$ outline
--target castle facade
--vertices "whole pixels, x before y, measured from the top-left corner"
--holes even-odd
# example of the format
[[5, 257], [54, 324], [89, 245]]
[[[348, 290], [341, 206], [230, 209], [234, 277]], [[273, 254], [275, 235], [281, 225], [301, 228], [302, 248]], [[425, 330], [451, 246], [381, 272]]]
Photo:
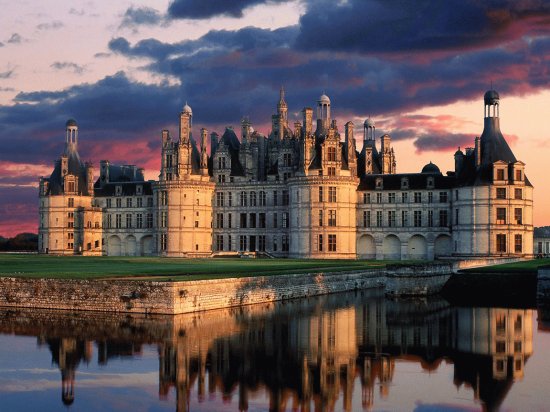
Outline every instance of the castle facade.
[[420, 173], [397, 173], [396, 157], [389, 135], [383, 134], [377, 147], [375, 123], [369, 118], [363, 123], [362, 144], [359, 152], [353, 122], [346, 123], [342, 131], [331, 117], [331, 101], [324, 93], [317, 102], [315, 129], [312, 108], [303, 108], [303, 121], [289, 125], [287, 103], [282, 89], [268, 137], [254, 131], [248, 118], [241, 121], [240, 139], [230, 126], [220, 136], [202, 128], [197, 142], [193, 137], [193, 112], [186, 103], [180, 115], [177, 138], [162, 130], [161, 167], [158, 181], [145, 181], [142, 169], [132, 166], [117, 166], [101, 160], [98, 180], [94, 180], [94, 165], [82, 163], [77, 150], [78, 128], [74, 119], [66, 123], [65, 149], [49, 178], [41, 178], [39, 192], [39, 253], [109, 255], [151, 255], [177, 257], [203, 257], [245, 254], [300, 258], [375, 259], [431, 259], [443, 257], [531, 256], [533, 249], [533, 188], [525, 174], [525, 164], [517, 160], [501, 133], [499, 123], [499, 94], [492, 89], [484, 95], [484, 130], [471, 147], [454, 153], [455, 170], [444, 174], [431, 162], [423, 167]]

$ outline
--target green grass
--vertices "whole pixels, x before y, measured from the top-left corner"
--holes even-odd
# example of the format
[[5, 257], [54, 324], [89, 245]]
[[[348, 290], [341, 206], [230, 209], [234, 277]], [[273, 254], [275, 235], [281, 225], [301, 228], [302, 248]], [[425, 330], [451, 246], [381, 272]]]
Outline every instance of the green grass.
[[536, 272], [538, 268], [545, 266], [550, 266], [550, 258], [546, 258], [544, 259], [536, 259], [511, 263], [504, 264], [464, 270], [463, 272], [488, 273], [521, 273]]
[[0, 254], [0, 276], [35, 278], [96, 279], [128, 277], [128, 279], [145, 277], [157, 280], [195, 280], [262, 275], [271, 275], [325, 271], [343, 271], [385, 267], [388, 263], [397, 263], [390, 261], [321, 260], [279, 259], [191, 259], [148, 257], [95, 257], [7, 254]]

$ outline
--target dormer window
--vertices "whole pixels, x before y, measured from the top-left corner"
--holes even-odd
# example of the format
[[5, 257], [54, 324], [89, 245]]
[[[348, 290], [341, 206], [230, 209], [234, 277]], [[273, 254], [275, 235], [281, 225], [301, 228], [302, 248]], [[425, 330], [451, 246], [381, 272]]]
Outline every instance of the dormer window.
[[383, 189], [383, 182], [382, 178], [377, 178], [375, 182], [375, 185], [376, 189]]
[[522, 181], [523, 179], [523, 175], [522, 170], [517, 170], [516, 168], [515, 172], [515, 176], [514, 177], [515, 181]]
[[427, 180], [427, 188], [430, 189], [434, 188], [434, 178], [432, 177], [428, 177]]
[[336, 160], [336, 148], [334, 147], [329, 147], [327, 153], [327, 160], [330, 161], [335, 162]]
[[136, 188], [136, 194], [138, 195], [142, 195], [143, 191], [143, 186], [141, 185], [137, 185]]
[[502, 169], [497, 169], [496, 173], [497, 179], [498, 180], [504, 180], [504, 170]]
[[115, 195], [118, 196], [122, 195], [122, 186], [118, 185], [116, 186], [115, 187]]
[[402, 178], [401, 181], [401, 189], [408, 189], [409, 187], [409, 182], [408, 178]]
[[218, 158], [218, 169], [225, 169], [226, 167], [226, 158], [223, 156], [222, 156]]

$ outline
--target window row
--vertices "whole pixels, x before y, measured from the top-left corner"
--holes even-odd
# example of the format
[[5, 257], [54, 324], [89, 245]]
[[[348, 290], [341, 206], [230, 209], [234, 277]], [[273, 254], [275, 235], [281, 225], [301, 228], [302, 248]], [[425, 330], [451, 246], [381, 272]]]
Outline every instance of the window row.
[[[507, 238], [507, 234], [496, 234], [496, 249], [497, 253], [507, 253], [508, 251]], [[522, 234], [515, 234], [513, 240], [514, 240], [513, 249], [513, 253], [523, 253], [523, 249]]]
[[[277, 236], [255, 235], [241, 235], [233, 237], [232, 235], [220, 235], [215, 236], [215, 242], [214, 246], [216, 251], [249, 251], [254, 252], [258, 251], [262, 252], [268, 250], [275, 252], [281, 251], [284, 252], [289, 252], [289, 239], [288, 235]], [[271, 239], [271, 248], [268, 247], [267, 239]]]
[[[144, 206], [144, 197], [139, 197], [135, 198], [135, 203], [133, 198], [129, 197], [124, 199], [126, 200], [123, 203], [123, 198], [115, 198], [115, 204], [114, 202], [116, 208], [120, 208], [124, 207], [129, 208], [135, 207], [140, 208]], [[113, 208], [113, 198], [106, 198], [106, 208]], [[153, 198], [148, 196], [146, 201], [147, 207], [153, 207]]]
[[[497, 187], [496, 190], [496, 198], [499, 199], [507, 199], [507, 188], [505, 187]], [[523, 189], [521, 188], [514, 188], [513, 194], [513, 199], [519, 200], [523, 199]]]
[[[380, 193], [382, 192], [372, 193], [365, 192], [363, 195], [363, 204], [378, 203], [388, 203], [393, 204], [398, 203], [410, 203], [411, 201], [414, 203], [421, 203], [425, 202], [430, 203], [434, 203], [434, 192], [427, 192], [427, 195], [423, 196], [423, 192], [400, 192], [400, 196], [397, 192]], [[439, 203], [448, 203], [448, 192], [438, 192], [438, 199]]]
[[[415, 211], [411, 214], [407, 211], [403, 211], [399, 214], [395, 211], [384, 211], [363, 211], [362, 218], [362, 226], [366, 228], [369, 227], [397, 227], [398, 225], [401, 227], [432, 227], [436, 226], [441, 227], [449, 227], [448, 210], [441, 210], [435, 215], [433, 210], [424, 211], [420, 210]], [[439, 216], [436, 222], [434, 216]], [[399, 215], [400, 221], [397, 220]], [[412, 223], [410, 219], [412, 216]]]
[[[239, 228], [267, 228], [269, 224], [266, 217], [266, 213], [262, 212], [260, 213], [242, 213], [238, 214], [239, 222]], [[221, 229], [224, 228], [230, 228], [237, 227], [234, 222], [232, 213], [216, 213], [215, 228]], [[280, 213], [281, 217], [281, 221], [279, 223], [279, 213], [273, 213], [270, 228], [288, 228], [290, 223], [288, 212]]]
[[523, 213], [523, 208], [514, 208], [514, 214], [513, 219], [510, 223], [507, 218], [507, 214], [508, 208], [496, 208], [496, 224], [512, 224], [523, 225], [523, 218], [522, 220]]
[[[253, 191], [250, 192], [242, 191], [235, 194], [232, 192], [217, 192], [215, 196], [215, 203], [217, 207], [231, 206], [252, 207], [261, 206], [259, 207], [264, 207], [268, 205], [268, 198], [266, 190], [257, 192]], [[280, 206], [279, 202], [284, 206], [289, 205], [289, 191], [284, 189], [281, 193], [278, 191], [272, 191], [270, 206]]]
[[[130, 214], [107, 214], [107, 228], [135, 228], [139, 229], [144, 228], [153, 228], [153, 213], [146, 214], [138, 213], [134, 215]], [[125, 225], [123, 227], [123, 216]], [[165, 211], [164, 213], [164, 217], [166, 217]]]

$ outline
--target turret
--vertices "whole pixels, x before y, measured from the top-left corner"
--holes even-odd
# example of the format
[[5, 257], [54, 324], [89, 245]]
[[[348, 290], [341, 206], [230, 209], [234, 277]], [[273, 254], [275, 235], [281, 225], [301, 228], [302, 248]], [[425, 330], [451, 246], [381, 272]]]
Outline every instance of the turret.
[[67, 153], [71, 150], [77, 151], [78, 135], [78, 126], [76, 120], [70, 118], [66, 123], [66, 142], [65, 153]]
[[317, 131], [324, 133], [329, 128], [331, 116], [330, 118], [330, 106], [331, 102], [329, 97], [323, 93], [320, 97], [318, 101], [317, 110]]
[[186, 102], [180, 115], [180, 144], [184, 144], [188, 143], [191, 136], [192, 118], [193, 115], [191, 107]]
[[375, 128], [375, 123], [369, 116], [364, 122], [364, 141], [371, 140], [369, 141], [374, 141], [375, 139], [375, 134], [376, 126]]
[[464, 155], [459, 146], [458, 148], [454, 155], [455, 165], [455, 174], [458, 176], [462, 170], [464, 158]]
[[87, 164], [86, 162], [86, 167], [87, 185], [88, 195], [93, 195], [94, 177], [94, 169], [93, 164], [88, 162]]

